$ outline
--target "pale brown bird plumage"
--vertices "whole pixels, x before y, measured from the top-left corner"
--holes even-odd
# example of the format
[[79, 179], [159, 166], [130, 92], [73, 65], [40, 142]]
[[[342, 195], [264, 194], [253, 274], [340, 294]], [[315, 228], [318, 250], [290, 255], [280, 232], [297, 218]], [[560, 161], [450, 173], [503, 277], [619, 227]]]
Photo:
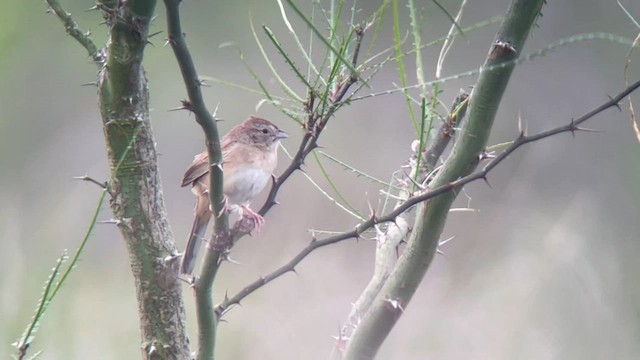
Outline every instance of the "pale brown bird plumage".
[[[279, 128], [268, 120], [252, 117], [230, 130], [221, 140], [223, 178], [223, 191], [226, 198], [226, 209], [231, 211], [236, 210], [253, 221], [257, 230], [264, 224], [264, 218], [249, 208], [250, 200], [263, 190], [267, 184], [277, 164], [277, 148], [280, 140], [287, 137], [286, 133], [278, 129]], [[204, 237], [212, 215], [208, 191], [210, 180], [208, 153], [205, 151], [195, 156], [194, 160], [185, 173], [182, 182], [182, 187], [192, 185], [192, 192], [196, 195], [195, 218], [182, 261], [181, 272], [189, 275], [193, 270], [200, 245]]]

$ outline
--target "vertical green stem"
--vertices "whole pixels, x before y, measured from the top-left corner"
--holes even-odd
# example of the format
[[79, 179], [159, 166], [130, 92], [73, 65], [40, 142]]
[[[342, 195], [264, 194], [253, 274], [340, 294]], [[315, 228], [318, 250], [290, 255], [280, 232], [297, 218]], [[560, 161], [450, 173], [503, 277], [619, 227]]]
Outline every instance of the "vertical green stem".
[[[395, 324], [404, 312], [433, 259], [450, 208], [457, 192], [448, 192], [418, 206], [413, 231], [407, 245], [395, 269], [353, 334], [344, 353], [344, 359], [373, 359]], [[485, 147], [501, 99], [515, 65], [512, 64], [489, 71], [482, 72], [470, 99], [469, 118], [456, 140], [452, 153], [430, 186], [434, 188], [445, 185], [469, 173], [476, 167], [478, 157]], [[490, 49], [484, 68], [515, 59], [522, 49], [531, 28], [540, 11], [544, 0], [514, 0], [507, 11], [503, 22]]]

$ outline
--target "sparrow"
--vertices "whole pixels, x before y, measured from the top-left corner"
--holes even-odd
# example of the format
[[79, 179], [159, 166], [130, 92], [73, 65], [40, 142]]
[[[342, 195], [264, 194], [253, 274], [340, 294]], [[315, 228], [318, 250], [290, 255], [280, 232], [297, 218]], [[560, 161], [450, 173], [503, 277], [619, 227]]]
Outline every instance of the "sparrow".
[[[225, 206], [223, 211], [238, 211], [240, 215], [253, 221], [256, 232], [265, 223], [264, 218], [249, 207], [250, 201], [266, 187], [277, 164], [277, 151], [280, 140], [289, 136], [270, 121], [253, 116], [236, 126], [221, 139], [223, 179], [223, 192], [225, 196]], [[196, 156], [184, 175], [181, 186], [192, 186], [192, 192], [196, 196], [195, 217], [181, 264], [181, 273], [189, 275], [193, 271], [198, 251], [213, 213], [209, 198], [209, 190], [210, 178], [208, 152], [204, 151]]]

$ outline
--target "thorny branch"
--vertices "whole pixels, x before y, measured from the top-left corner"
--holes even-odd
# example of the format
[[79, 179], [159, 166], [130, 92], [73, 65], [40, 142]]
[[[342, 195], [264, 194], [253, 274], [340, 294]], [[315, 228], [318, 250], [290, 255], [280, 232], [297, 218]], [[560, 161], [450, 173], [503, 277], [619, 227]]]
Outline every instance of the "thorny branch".
[[[316, 104], [316, 100], [318, 96], [315, 89], [309, 89], [307, 100], [303, 105], [305, 111], [308, 113], [307, 120], [304, 125], [305, 132], [296, 152], [288, 166], [278, 178], [274, 177], [272, 186], [265, 202], [258, 213], [264, 216], [274, 205], [278, 204], [276, 198], [280, 188], [296, 170], [301, 170], [306, 158], [314, 149], [318, 148], [318, 140], [323, 130], [330, 119], [336, 111], [348, 102], [349, 98], [344, 98], [353, 85], [357, 83], [358, 79], [354, 74], [336, 84], [335, 91], [330, 96], [330, 105], [325, 110], [321, 104]], [[233, 244], [248, 233], [251, 227], [247, 219], [242, 219], [236, 223], [231, 232], [232, 244]], [[364, 36], [364, 30], [359, 28], [356, 31], [356, 41], [354, 53], [351, 59], [352, 63], [357, 64], [360, 46]]]
[[[179, 9], [181, 1], [177, 0], [164, 0], [166, 11], [168, 35], [168, 42], [172, 48], [182, 75], [189, 100], [182, 103], [184, 109], [194, 112], [198, 124], [202, 127], [205, 136], [211, 176], [208, 186], [210, 190], [209, 196], [210, 202], [213, 206], [212, 210], [216, 216], [214, 224], [213, 244], [224, 243], [229, 239], [228, 214], [224, 209], [222, 158], [220, 135], [215, 120], [215, 114], [211, 114], [206, 107], [201, 90], [202, 83], [199, 78], [182, 29]], [[201, 360], [214, 358], [217, 319], [212, 311], [213, 305], [213, 293], [212, 288], [220, 263], [223, 252], [216, 250], [213, 245], [205, 254], [204, 261], [199, 276], [192, 285], [195, 293], [195, 297], [198, 328], [198, 347], [197, 358]]]
[[522, 130], [512, 144], [501, 153], [486, 164], [481, 170], [439, 187], [431, 189], [409, 198], [400, 206], [380, 217], [374, 215], [366, 221], [356, 226], [353, 230], [335, 235], [321, 240], [314, 239], [287, 263], [265, 276], [259, 278], [231, 297], [225, 298], [223, 302], [216, 307], [216, 313], [222, 315], [232, 306], [238, 304], [248, 295], [282, 275], [289, 272], [295, 272], [295, 267], [308, 255], [316, 249], [345, 240], [359, 237], [364, 232], [381, 223], [394, 222], [395, 218], [415, 205], [451, 191], [456, 190], [469, 183], [481, 179], [486, 180], [489, 172], [508, 157], [512, 153], [523, 145], [565, 132], [589, 131], [589, 129], [580, 127], [581, 124], [611, 107], [619, 107], [618, 102], [640, 87], [640, 81], [637, 81], [606, 102], [565, 125], [559, 126], [537, 134], [529, 136]]
[[[304, 104], [305, 110], [309, 113], [305, 125], [305, 133], [296, 153], [288, 166], [279, 177], [276, 178], [265, 202], [259, 212], [263, 216], [269, 211], [271, 207], [277, 203], [275, 199], [279, 190], [282, 185], [296, 170], [300, 170], [305, 160], [309, 153], [318, 147], [317, 142], [323, 130], [330, 119], [337, 110], [345, 104], [343, 100], [349, 90], [357, 81], [357, 77], [353, 74], [343, 82], [338, 84], [336, 90], [335, 95], [331, 96], [331, 104], [325, 112], [320, 112], [320, 106], [314, 107], [316, 96], [314, 89], [310, 89], [306, 103]], [[356, 31], [355, 50], [352, 59], [352, 64], [357, 64], [358, 60], [360, 46], [364, 36], [364, 30], [360, 29]]]
[[[352, 74], [344, 80], [339, 80], [329, 97], [329, 106], [325, 109], [323, 104], [316, 104], [317, 95], [315, 89], [309, 89], [307, 100], [303, 105], [304, 109], [308, 113], [307, 120], [304, 125], [305, 133], [296, 152], [289, 165], [279, 177], [273, 179], [273, 184], [263, 206], [258, 212], [264, 216], [273, 206], [277, 204], [276, 197], [281, 187], [295, 171], [300, 170], [307, 156], [318, 147], [318, 140], [324, 128], [335, 112], [349, 101], [345, 97], [350, 89], [358, 80], [357, 74]], [[281, 273], [273, 272], [264, 283], [260, 284], [265, 279], [261, 278], [252, 284], [256, 289], [285, 273], [289, 271], [293, 271], [293, 267], [316, 248], [311, 243], [308, 252], [303, 251], [292, 259], [290, 269], [285, 269]], [[364, 37], [365, 29], [358, 27], [355, 31], [356, 36], [354, 53], [351, 59], [351, 64], [357, 64], [360, 52], [359, 50]], [[232, 230], [233, 243], [245, 235], [250, 228], [243, 223], [247, 220], [243, 219], [236, 224]], [[216, 307], [216, 312], [219, 316], [227, 306], [222, 306], [230, 299], [225, 299], [222, 304]], [[249, 293], [234, 302], [237, 303]], [[329, 245], [321, 243], [318, 247]]]
[[426, 173], [433, 171], [436, 167], [437, 163], [453, 136], [455, 129], [459, 127], [460, 122], [465, 116], [468, 105], [469, 94], [463, 90], [461, 90], [455, 100], [450, 113], [442, 124], [438, 131], [438, 138], [433, 144], [425, 153], [424, 157], [425, 159]]
[[[363, 316], [371, 307], [375, 299], [390, 276], [397, 263], [399, 245], [407, 240], [410, 230], [409, 212], [408, 211], [397, 216], [394, 220], [395, 225], [383, 226], [375, 225], [376, 252], [372, 276], [364, 289], [352, 305], [351, 309], [336, 338], [337, 342], [332, 352], [331, 358], [335, 358], [345, 350], [346, 342], [352, 336]], [[396, 172], [398, 178], [396, 179], [402, 186], [396, 195], [395, 206], [401, 206], [407, 198], [411, 196], [414, 188], [424, 189], [429, 180], [429, 174], [433, 174], [437, 164], [465, 115], [467, 109], [469, 94], [461, 89], [459, 93], [455, 98], [448, 116], [442, 120], [441, 126], [437, 131], [437, 137], [430, 142], [430, 146], [422, 152], [419, 145], [420, 141], [416, 139], [412, 144], [413, 153], [410, 157], [408, 167], [412, 170], [408, 173], [402, 170]]]
[[90, 39], [90, 32], [83, 32], [75, 21], [71, 16], [71, 14], [67, 12], [57, 0], [46, 0], [50, 12], [53, 12], [62, 22], [65, 28], [66, 32], [85, 48], [95, 63], [99, 68], [105, 63], [105, 53], [102, 49], [98, 49], [94, 42]]

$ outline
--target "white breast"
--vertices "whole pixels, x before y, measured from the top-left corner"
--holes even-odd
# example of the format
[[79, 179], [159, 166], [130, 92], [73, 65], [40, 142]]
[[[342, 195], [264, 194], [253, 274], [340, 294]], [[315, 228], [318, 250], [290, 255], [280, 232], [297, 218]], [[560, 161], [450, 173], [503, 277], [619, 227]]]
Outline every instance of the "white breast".
[[242, 169], [238, 169], [232, 174], [225, 174], [224, 187], [224, 192], [228, 199], [228, 205], [245, 205], [249, 203], [253, 197], [254, 197], [264, 189], [270, 178], [271, 174], [257, 167], [246, 167]]

